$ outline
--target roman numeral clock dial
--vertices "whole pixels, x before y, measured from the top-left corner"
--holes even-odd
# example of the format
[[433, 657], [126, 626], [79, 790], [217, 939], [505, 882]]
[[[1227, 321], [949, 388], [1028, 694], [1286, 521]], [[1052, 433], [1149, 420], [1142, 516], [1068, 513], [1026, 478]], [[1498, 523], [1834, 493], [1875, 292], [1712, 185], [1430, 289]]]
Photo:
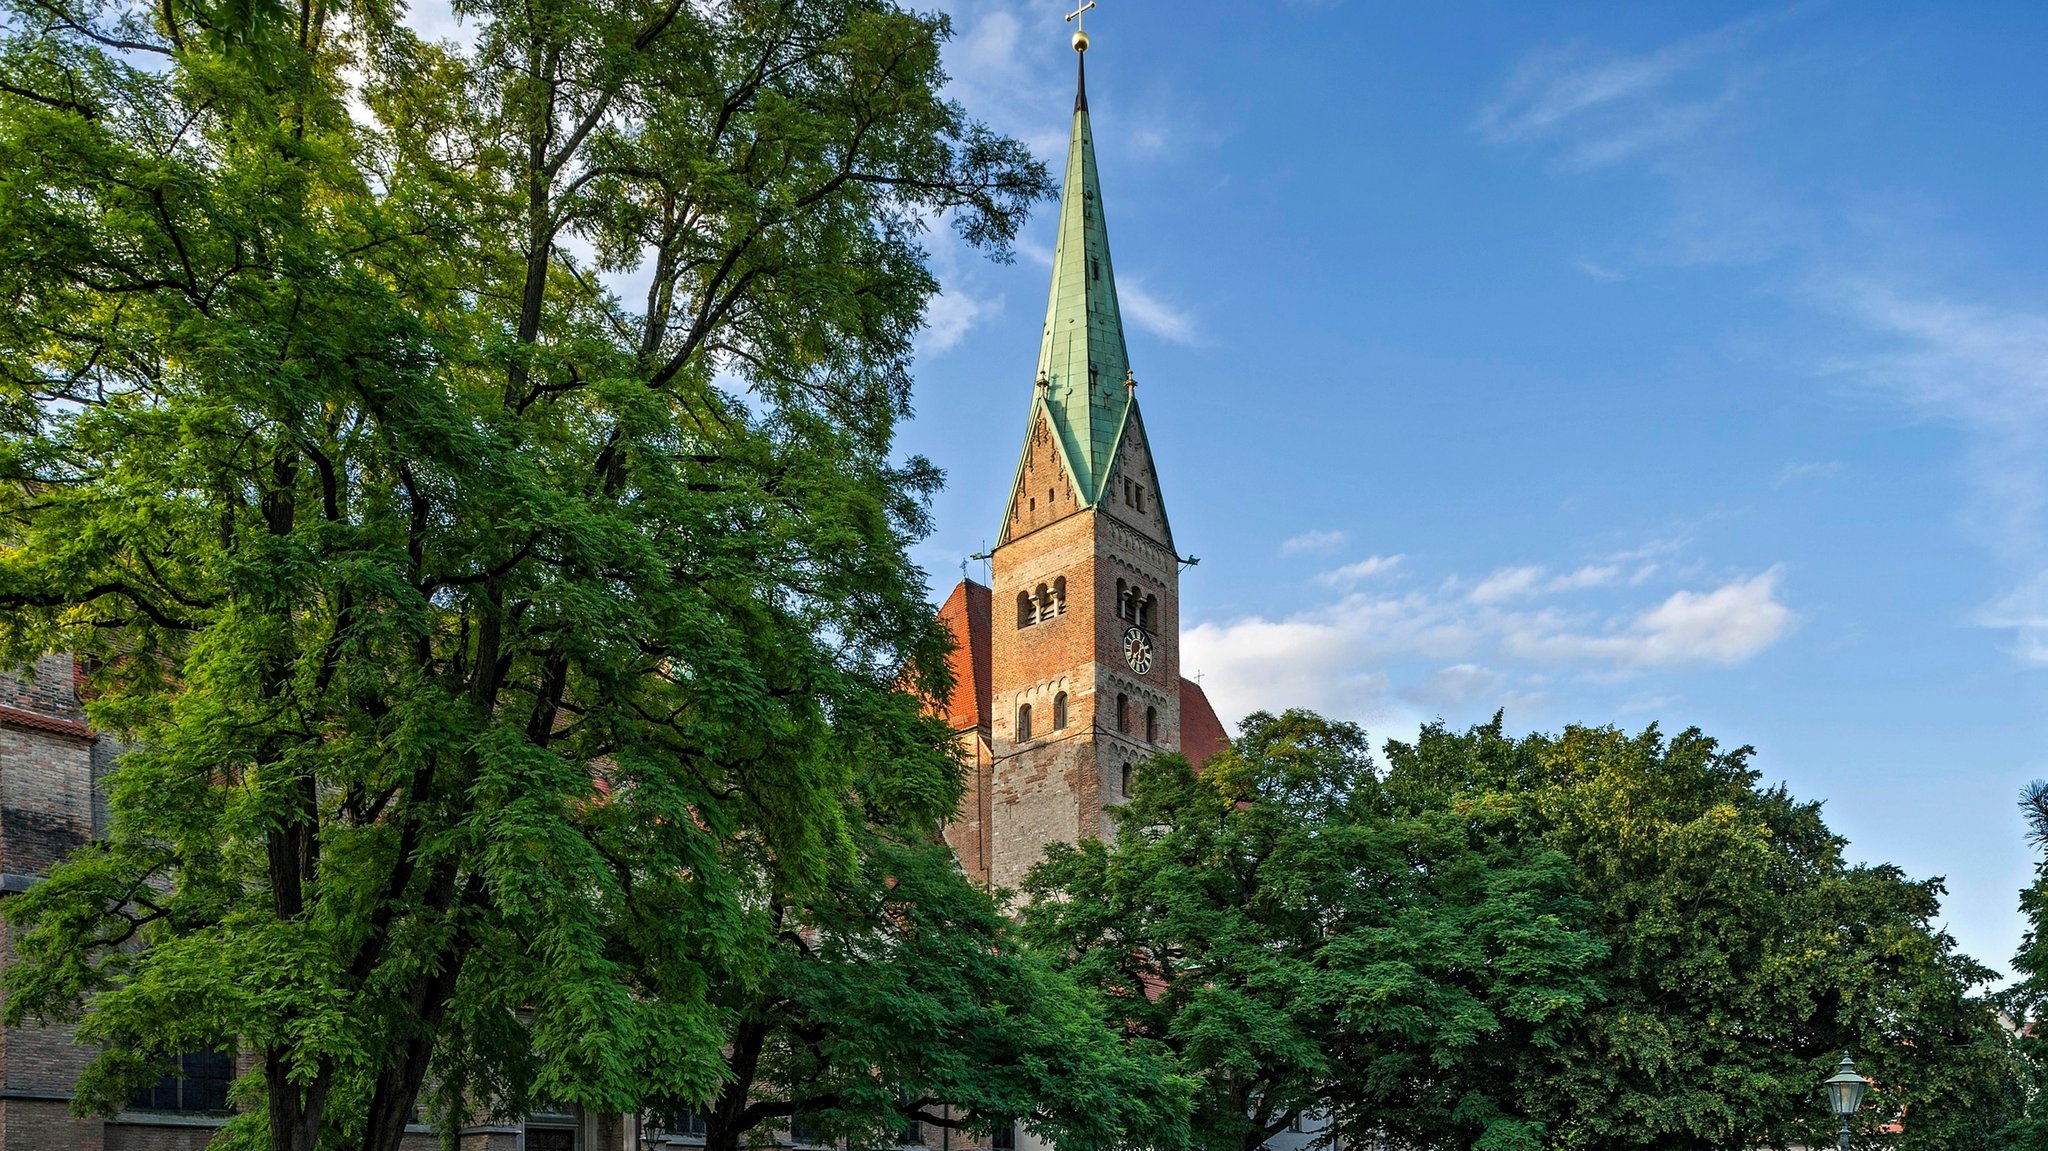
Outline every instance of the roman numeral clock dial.
[[1129, 667], [1137, 674], [1146, 674], [1152, 666], [1154, 655], [1152, 643], [1143, 630], [1135, 625], [1128, 628], [1124, 634], [1123, 649], [1124, 657]]

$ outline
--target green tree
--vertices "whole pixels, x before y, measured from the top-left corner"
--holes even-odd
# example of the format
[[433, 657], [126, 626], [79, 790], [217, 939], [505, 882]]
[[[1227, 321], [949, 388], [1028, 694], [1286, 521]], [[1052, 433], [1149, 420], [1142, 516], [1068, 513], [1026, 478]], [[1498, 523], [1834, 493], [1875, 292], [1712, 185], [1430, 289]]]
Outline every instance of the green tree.
[[[1389, 744], [1388, 787], [1423, 808], [1473, 801], [1510, 808], [1521, 834], [1566, 855], [1592, 914], [1586, 925], [1605, 946], [1596, 1005], [1512, 1069], [1519, 1111], [1545, 1127], [1548, 1147], [1612, 1151], [1650, 1146], [1695, 1149], [1831, 1145], [1834, 1124], [1817, 1089], [1847, 1047], [1877, 1086], [1857, 1121], [1867, 1144], [1928, 1149], [1990, 1146], [2014, 1100], [2009, 1045], [1986, 1000], [1971, 993], [1992, 976], [1935, 927], [1941, 882], [1908, 880], [1895, 866], [1850, 866], [1815, 804], [1761, 785], [1746, 748], [1729, 752], [1695, 729], [1667, 739], [1653, 727], [1633, 737], [1612, 729], [1569, 728], [1560, 736], [1505, 737], [1499, 718], [1462, 734], [1432, 725], [1412, 744]], [[1881, 1135], [1883, 1125], [1903, 1120], [1901, 1135]]]
[[1198, 774], [1177, 754], [1141, 764], [1130, 801], [1115, 811], [1112, 840], [1054, 847], [1030, 878], [1026, 930], [1035, 941], [1064, 955], [1076, 977], [1103, 990], [1131, 1034], [1166, 1044], [1201, 1084], [1194, 1115], [1197, 1144], [1215, 1151], [1251, 1151], [1301, 1118], [1327, 1114], [1340, 1134], [1369, 1146], [1381, 1134], [1406, 1147], [1519, 1148], [1545, 1146], [1541, 1127], [1523, 1118], [1510, 1072], [1520, 1053], [1554, 1048], [1598, 992], [1589, 972], [1604, 950], [1577, 925], [1586, 917], [1563, 857], [1514, 834], [1511, 808], [1477, 801], [1413, 808], [1381, 784], [1358, 727], [1294, 711], [1245, 719], [1239, 740]]
[[[2019, 906], [2029, 925], [2013, 964], [2017, 979], [2001, 993], [2001, 1000], [2018, 1030], [2015, 1040], [2023, 1083], [2023, 1104], [2017, 1108], [2005, 1133], [2006, 1145], [2018, 1151], [2043, 1151], [2048, 1148], [2048, 1035], [2043, 1035], [2043, 1020], [2048, 1018], [2048, 851], [2036, 863], [2036, 880], [2020, 893]], [[2019, 803], [2028, 825], [2028, 838], [2037, 849], [2048, 848], [2048, 783], [2034, 781], [2022, 793]]]
[[714, 989], [714, 998], [736, 1018], [724, 1087], [702, 1111], [709, 1151], [737, 1151], [755, 1133], [800, 1120], [823, 1135], [861, 1147], [894, 1147], [910, 1123], [987, 1133], [1022, 1122], [1065, 1151], [1174, 1147], [1183, 1141], [1188, 1084], [1175, 1075], [1164, 1052], [1120, 1042], [1075, 983], [1021, 945], [993, 899], [966, 878], [949, 846], [929, 838], [870, 829], [859, 834], [859, 865], [805, 898], [778, 891], [762, 905], [776, 943], [764, 978]]
[[[903, 545], [923, 529], [930, 465], [890, 460], [916, 326], [935, 286], [917, 237], [939, 217], [999, 255], [1047, 176], [1019, 145], [992, 135], [939, 95], [945, 21], [880, 0], [470, 0], [474, 50], [422, 42], [371, 0], [0, 0], [0, 295], [0, 660], [68, 649], [97, 658], [91, 715], [133, 747], [111, 780], [111, 831], [8, 909], [19, 929], [7, 1017], [75, 1017], [101, 1052], [79, 1086], [78, 1106], [111, 1110], [180, 1050], [245, 1043], [261, 1057], [229, 1142], [298, 1151], [326, 1145], [393, 1149], [428, 1082], [437, 1116], [521, 1112], [537, 1100], [619, 1111], [715, 1090], [727, 1023], [709, 989], [766, 963], [748, 903], [755, 863], [798, 891], [854, 866], [846, 799], [861, 774], [893, 818], [933, 821], [952, 808], [957, 766], [898, 684], [935, 688], [943, 644]], [[606, 272], [645, 286], [630, 304], [603, 287]]]

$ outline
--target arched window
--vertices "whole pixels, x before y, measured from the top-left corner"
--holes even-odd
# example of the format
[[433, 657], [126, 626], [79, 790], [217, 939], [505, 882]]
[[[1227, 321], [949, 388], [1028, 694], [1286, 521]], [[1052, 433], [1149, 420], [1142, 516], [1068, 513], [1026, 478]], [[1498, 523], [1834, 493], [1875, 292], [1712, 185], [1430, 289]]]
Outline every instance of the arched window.
[[1157, 712], [1155, 707], [1148, 706], [1146, 710], [1145, 729], [1145, 738], [1147, 742], [1157, 742]]
[[1122, 765], [1120, 776], [1120, 794], [1127, 798], [1131, 795], [1133, 779], [1133, 768], [1131, 764], [1127, 763]]
[[1035, 598], [1037, 619], [1041, 621], [1052, 617], [1052, 599], [1047, 585], [1042, 583], [1037, 585]]
[[1028, 592], [1020, 591], [1017, 598], [1017, 625], [1020, 629], [1031, 626], [1035, 621], [1035, 614], [1031, 597]]
[[1063, 576], [1056, 578], [1053, 584], [1053, 615], [1062, 615], [1066, 610], [1066, 582]]
[[1122, 733], [1130, 733], [1129, 704], [1127, 694], [1119, 693], [1116, 698], [1116, 720], [1117, 730]]
[[1156, 604], [1156, 596], [1146, 595], [1138, 605], [1135, 615], [1139, 626], [1149, 631], [1153, 629]]
[[1064, 729], [1067, 725], [1067, 704], [1068, 698], [1066, 693], [1062, 692], [1056, 695], [1053, 702], [1052, 729], [1057, 730]]
[[1022, 741], [1032, 739], [1031, 720], [1031, 705], [1022, 703], [1017, 710], [1016, 739]]
[[1116, 586], [1116, 614], [1119, 619], [1127, 618], [1129, 587], [1125, 580], [1118, 578]]

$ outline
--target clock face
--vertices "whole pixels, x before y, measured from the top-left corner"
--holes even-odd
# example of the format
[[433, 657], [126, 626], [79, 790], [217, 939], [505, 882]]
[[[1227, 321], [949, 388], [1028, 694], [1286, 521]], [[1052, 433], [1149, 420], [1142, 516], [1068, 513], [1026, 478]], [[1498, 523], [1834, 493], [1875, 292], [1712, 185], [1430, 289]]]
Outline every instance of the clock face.
[[1141, 628], [1134, 626], [1127, 629], [1124, 635], [1123, 650], [1125, 659], [1132, 670], [1139, 674], [1146, 674], [1152, 665], [1154, 656], [1151, 642]]

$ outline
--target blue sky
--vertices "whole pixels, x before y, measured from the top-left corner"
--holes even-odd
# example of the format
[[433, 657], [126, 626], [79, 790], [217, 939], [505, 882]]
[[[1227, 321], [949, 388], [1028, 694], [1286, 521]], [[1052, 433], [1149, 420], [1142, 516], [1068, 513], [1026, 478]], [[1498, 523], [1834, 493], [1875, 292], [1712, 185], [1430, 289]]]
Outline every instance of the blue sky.
[[[1855, 857], [1949, 878], [1948, 925], [1969, 952], [2001, 970], [2020, 939], [2015, 893], [2032, 874], [2015, 796], [2048, 762], [2048, 200], [2046, 6], [1494, 4], [1106, 0], [1089, 17], [1091, 106], [1132, 360], [1181, 549], [1202, 559], [1183, 580], [1183, 669], [1201, 678], [1228, 722], [1257, 707], [1310, 706], [1401, 738], [1432, 716], [1463, 726], [1504, 707], [1511, 730], [1554, 730], [1568, 722], [1701, 727], [1729, 744], [1753, 744], [1765, 778], [1820, 800]], [[1034, 220], [1014, 264], [998, 267], [933, 236], [946, 287], [921, 346], [915, 419], [902, 441], [948, 471], [934, 536], [918, 548], [938, 595], [993, 538], [1028, 404], [1054, 222], [1049, 207]], [[1072, 62], [1059, 0], [950, 0], [956, 96], [1059, 168], [1071, 109]]]

